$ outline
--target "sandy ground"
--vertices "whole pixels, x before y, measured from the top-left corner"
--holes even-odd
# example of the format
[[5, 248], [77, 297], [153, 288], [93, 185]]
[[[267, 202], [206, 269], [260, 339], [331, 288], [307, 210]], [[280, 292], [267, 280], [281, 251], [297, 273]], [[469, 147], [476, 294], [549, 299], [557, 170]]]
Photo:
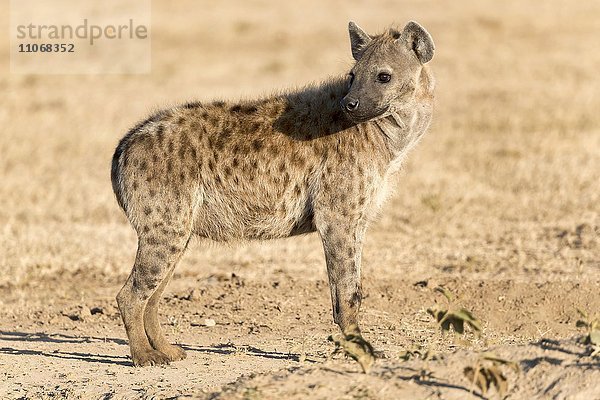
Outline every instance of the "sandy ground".
[[[117, 398], [298, 399], [499, 398], [493, 390], [483, 396], [462, 373], [465, 367], [474, 366], [486, 350], [519, 364], [519, 373], [502, 366], [509, 383], [508, 398], [600, 399], [600, 362], [580, 340], [585, 331], [576, 326], [578, 308], [593, 314], [600, 311], [600, 137], [599, 22], [599, 2], [551, 1], [533, 5], [521, 2], [461, 1], [446, 3], [419, 1], [269, 3], [265, 1], [237, 2], [155, 1], [153, 5], [153, 67], [150, 75], [8, 75], [8, 39], [0, 43], [0, 270], [0, 398]], [[351, 63], [346, 24], [352, 18], [370, 32], [415, 18], [430, 30], [438, 47], [432, 66], [438, 80], [436, 116], [430, 132], [407, 161], [381, 219], [369, 229], [363, 261], [365, 297], [362, 314], [363, 331], [381, 356], [369, 375], [362, 374], [357, 364], [334, 351], [327, 337], [338, 330], [333, 323], [322, 250], [316, 236], [224, 247], [197, 241], [192, 244], [165, 295], [160, 317], [171, 339], [187, 348], [188, 359], [165, 367], [133, 368], [114, 298], [130, 270], [135, 253], [135, 235], [116, 203], [110, 186], [109, 165], [115, 144], [128, 128], [153, 109], [185, 100], [248, 97], [346, 72]], [[434, 290], [442, 285], [458, 296], [453, 305], [469, 308], [482, 322], [482, 336], [442, 334], [426, 309], [446, 306], [446, 299]], [[405, 351], [428, 355], [404, 360]]]
[[[506, 369], [512, 398], [594, 398], [598, 396], [599, 362], [590, 356], [591, 349], [570, 337], [575, 334], [573, 313], [569, 306], [560, 303], [565, 293], [574, 293], [570, 301], [597, 309], [600, 305], [596, 289], [573, 283], [516, 284], [510, 280], [494, 282], [471, 281], [466, 284], [451, 278], [436, 282], [370, 281], [363, 319], [366, 334], [382, 357], [368, 375], [362, 374], [357, 364], [341, 355], [332, 355], [333, 347], [326, 337], [335, 330], [328, 311], [328, 289], [324, 280], [307, 281], [282, 273], [269, 280], [246, 280], [236, 276], [212, 276], [200, 280], [177, 278], [163, 308], [165, 326], [172, 337], [188, 351], [188, 359], [165, 367], [133, 368], [128, 357], [128, 347], [112, 297], [117, 287], [84, 288], [85, 298], [68, 295], [79, 291], [55, 282], [36, 291], [41, 294], [10, 313], [2, 323], [11, 329], [0, 331], [0, 349], [3, 380], [0, 393], [9, 398], [60, 398], [185, 397], [227, 399], [245, 398], [349, 398], [381, 399], [404, 398], [479, 398], [477, 394], [470, 395], [471, 385], [461, 372], [464, 367], [474, 365], [484, 349], [521, 365], [519, 374]], [[440, 333], [421, 306], [437, 304], [431, 286], [440, 282], [458, 294], [485, 322], [483, 339], [472, 337], [471, 345]], [[424, 361], [418, 356], [407, 361], [402, 358], [406, 350], [430, 353]], [[56, 294], [51, 306], [45, 305], [49, 292]], [[206, 326], [207, 318], [216, 321], [215, 326]]]

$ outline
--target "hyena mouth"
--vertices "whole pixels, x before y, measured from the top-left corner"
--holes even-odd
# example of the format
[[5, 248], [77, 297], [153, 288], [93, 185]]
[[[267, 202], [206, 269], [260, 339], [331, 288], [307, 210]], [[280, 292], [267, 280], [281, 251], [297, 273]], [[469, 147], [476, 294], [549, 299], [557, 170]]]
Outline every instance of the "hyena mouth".
[[387, 117], [393, 114], [395, 110], [394, 109], [392, 106], [387, 106], [384, 110], [374, 117], [370, 119], [375, 120], [379, 120]]
[[346, 114], [350, 120], [356, 123], [362, 123], [366, 122], [373, 121], [386, 117], [393, 113], [392, 107], [388, 105], [384, 109], [380, 110], [376, 110], [374, 113], [370, 114], [362, 115], [346, 112]]

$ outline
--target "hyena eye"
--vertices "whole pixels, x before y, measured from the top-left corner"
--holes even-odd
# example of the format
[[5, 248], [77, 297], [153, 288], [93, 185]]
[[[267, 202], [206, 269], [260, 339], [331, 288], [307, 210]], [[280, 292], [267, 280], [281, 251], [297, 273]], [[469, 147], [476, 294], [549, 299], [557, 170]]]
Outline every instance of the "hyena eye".
[[391, 79], [391, 74], [383, 72], [377, 75], [377, 81], [383, 83], [388, 83]]

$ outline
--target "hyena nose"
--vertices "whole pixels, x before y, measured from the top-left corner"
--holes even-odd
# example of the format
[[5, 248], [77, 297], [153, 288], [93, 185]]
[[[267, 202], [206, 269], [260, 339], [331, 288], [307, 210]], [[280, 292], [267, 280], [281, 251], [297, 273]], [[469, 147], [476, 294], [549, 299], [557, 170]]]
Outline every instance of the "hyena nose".
[[346, 99], [345, 103], [345, 107], [347, 111], [351, 112], [354, 111], [358, 108], [359, 104], [359, 100], [350, 99]]

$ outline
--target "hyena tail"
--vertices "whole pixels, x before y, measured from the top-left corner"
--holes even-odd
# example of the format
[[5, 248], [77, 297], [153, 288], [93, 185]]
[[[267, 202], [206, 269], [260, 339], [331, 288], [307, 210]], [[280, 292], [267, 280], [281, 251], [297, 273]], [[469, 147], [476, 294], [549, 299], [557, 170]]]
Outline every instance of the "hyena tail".
[[119, 205], [126, 212], [126, 206], [124, 185], [123, 178], [123, 169], [126, 159], [126, 153], [129, 143], [131, 135], [128, 134], [120, 140], [112, 159], [111, 172], [112, 187]]

